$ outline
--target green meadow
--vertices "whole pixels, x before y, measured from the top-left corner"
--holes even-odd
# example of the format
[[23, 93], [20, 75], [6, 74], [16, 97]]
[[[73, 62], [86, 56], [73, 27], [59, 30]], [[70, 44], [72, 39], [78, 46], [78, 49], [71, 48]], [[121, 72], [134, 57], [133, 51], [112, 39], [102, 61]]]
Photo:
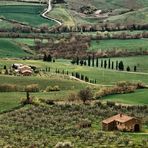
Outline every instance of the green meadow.
[[103, 98], [104, 101], [112, 101], [118, 103], [130, 104], [133, 105], [131, 104], [140, 105], [148, 105], [148, 98], [147, 100], [148, 94], [148, 89], [141, 89], [143, 90], [138, 90], [134, 93], [125, 94], [113, 95], [108, 96]]
[[148, 39], [135, 39], [125, 40], [115, 39], [111, 39], [109, 40], [94, 40], [92, 41], [90, 46], [90, 50], [96, 51], [113, 50], [113, 49], [120, 50], [134, 51], [142, 49], [143, 50], [148, 50]]
[[48, 20], [42, 17], [41, 14], [41, 12], [42, 14], [45, 8], [46, 8], [45, 5], [6, 5], [4, 6], [0, 6], [0, 16], [5, 18], [6, 19], [10, 20], [14, 20], [18, 22], [26, 24], [34, 27], [38, 27], [44, 25], [48, 25], [50, 27], [55, 24], [55, 22], [50, 20]]
[[0, 39], [0, 58], [10, 57], [8, 58], [12, 57], [16, 58], [14, 57], [22, 57], [30, 55], [29, 54], [25, 52], [22, 48], [23, 47], [20, 47], [17, 43], [12, 40], [2, 39]]

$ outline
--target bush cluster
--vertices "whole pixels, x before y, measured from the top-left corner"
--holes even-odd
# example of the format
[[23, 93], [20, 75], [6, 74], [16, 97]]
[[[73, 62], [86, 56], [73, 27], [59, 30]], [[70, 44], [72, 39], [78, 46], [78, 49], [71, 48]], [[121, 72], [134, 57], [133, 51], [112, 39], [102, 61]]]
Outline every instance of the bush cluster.
[[97, 98], [99, 98], [110, 95], [118, 94], [133, 93], [136, 89], [145, 88], [147, 87], [142, 83], [141, 82], [137, 83], [133, 83], [125, 81], [120, 81], [122, 82], [118, 82], [115, 86], [109, 87], [105, 87], [101, 89], [100, 90], [96, 95]]
[[53, 86], [48, 86], [45, 91], [47, 92], [54, 91], [60, 91], [60, 87], [57, 85]]
[[18, 86], [17, 85], [9, 84], [1, 84], [0, 87], [0, 92], [13, 92], [18, 91]]
[[27, 85], [25, 88], [25, 91], [28, 92], [39, 92], [40, 90], [39, 85], [37, 84], [29, 84], [31, 85]]

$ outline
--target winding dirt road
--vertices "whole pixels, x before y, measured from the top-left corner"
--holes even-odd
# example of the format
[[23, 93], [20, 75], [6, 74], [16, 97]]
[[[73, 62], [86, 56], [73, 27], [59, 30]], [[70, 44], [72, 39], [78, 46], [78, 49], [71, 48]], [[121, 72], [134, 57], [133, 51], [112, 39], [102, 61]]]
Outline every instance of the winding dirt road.
[[50, 20], [54, 21], [60, 25], [61, 27], [62, 23], [61, 22], [53, 18], [51, 18], [45, 15], [48, 13], [52, 10], [51, 0], [49, 0], [48, 5], [48, 7], [42, 15], [42, 17], [43, 17]]

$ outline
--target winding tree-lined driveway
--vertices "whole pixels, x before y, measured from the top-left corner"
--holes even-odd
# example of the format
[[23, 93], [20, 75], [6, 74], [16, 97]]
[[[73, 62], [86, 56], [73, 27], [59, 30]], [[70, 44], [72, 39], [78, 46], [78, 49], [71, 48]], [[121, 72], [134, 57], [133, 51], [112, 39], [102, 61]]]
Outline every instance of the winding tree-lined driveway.
[[51, 0], [49, 0], [48, 5], [48, 7], [42, 15], [42, 17], [46, 18], [47, 19], [52, 20], [59, 24], [60, 25], [61, 25], [63, 24], [59, 21], [53, 18], [51, 18], [45, 15], [48, 13], [52, 10]]

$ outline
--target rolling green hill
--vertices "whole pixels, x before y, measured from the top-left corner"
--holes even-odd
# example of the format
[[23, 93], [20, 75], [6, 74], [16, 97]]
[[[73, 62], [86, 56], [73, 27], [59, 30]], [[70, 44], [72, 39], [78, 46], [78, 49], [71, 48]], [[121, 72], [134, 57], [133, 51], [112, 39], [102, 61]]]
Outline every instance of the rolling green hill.
[[15, 58], [20, 57], [24, 57], [30, 55], [24, 51], [21, 47], [11, 40], [4, 39], [0, 39], [0, 58], [10, 57], [8, 58], [12, 57], [14, 58], [17, 57]]
[[25, 5], [21, 4], [23, 5], [10, 5], [0, 6], [0, 17], [2, 17], [9, 20], [14, 20], [20, 23], [22, 23], [35, 27], [44, 25], [48, 25], [50, 27], [55, 24], [55, 22], [50, 20], [44, 19], [46, 18], [41, 17], [41, 13], [44, 11], [45, 7], [44, 5]]

